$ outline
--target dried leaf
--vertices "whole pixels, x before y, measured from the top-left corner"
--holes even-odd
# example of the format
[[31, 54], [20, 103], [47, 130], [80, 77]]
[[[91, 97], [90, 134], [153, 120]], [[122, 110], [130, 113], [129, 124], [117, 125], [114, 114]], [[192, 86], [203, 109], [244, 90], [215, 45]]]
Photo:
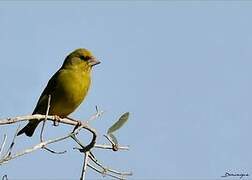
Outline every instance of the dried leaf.
[[127, 121], [129, 117], [129, 112], [127, 112], [123, 114], [116, 123], [115, 123], [108, 129], [107, 133], [108, 135], [114, 132], [122, 127]]

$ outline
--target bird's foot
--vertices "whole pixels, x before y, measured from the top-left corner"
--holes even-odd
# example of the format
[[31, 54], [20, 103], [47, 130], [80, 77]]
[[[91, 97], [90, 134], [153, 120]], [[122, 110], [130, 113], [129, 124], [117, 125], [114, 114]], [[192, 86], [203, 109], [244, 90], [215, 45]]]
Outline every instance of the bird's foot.
[[54, 115], [53, 127], [54, 126], [58, 126], [61, 118], [57, 115]]

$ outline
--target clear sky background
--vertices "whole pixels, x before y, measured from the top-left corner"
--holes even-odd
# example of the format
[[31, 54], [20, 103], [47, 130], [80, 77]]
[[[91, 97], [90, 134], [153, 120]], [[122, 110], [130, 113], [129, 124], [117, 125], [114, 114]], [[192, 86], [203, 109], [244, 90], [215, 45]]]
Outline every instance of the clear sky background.
[[[93, 84], [85, 101], [71, 117], [79, 119], [86, 119], [95, 112], [95, 104], [107, 112], [100, 118], [91, 124], [99, 131], [99, 142], [106, 142], [102, 136], [110, 125], [125, 111], [132, 112], [129, 121], [117, 134], [120, 144], [130, 145], [130, 152], [114, 152], [95, 150], [98, 159], [105, 164], [120, 170], [132, 170], [135, 175], [129, 179], [218, 179], [227, 172], [234, 173], [247, 173], [252, 177], [252, 147], [251, 143], [252, 111], [252, 2], [215, 2], [179, 1], [161, 2], [127, 1], [119, 2], [113, 1], [77, 2], [58, 1], [52, 2], [0, 2], [0, 110], [0, 118], [31, 114], [39, 96], [49, 79], [61, 65], [66, 55], [76, 48], [83, 47], [90, 49], [102, 63], [93, 70]], [[0, 177], [7, 173], [9, 179], [79, 179], [83, 157], [72, 148], [75, 144], [67, 141], [49, 147], [57, 151], [68, 150], [65, 155], [55, 155], [41, 150], [22, 157], [0, 167]], [[34, 137], [19, 136], [17, 140], [16, 150], [31, 146], [39, 141], [38, 129]], [[69, 130], [66, 126], [52, 127], [48, 122], [46, 138], [51, 138], [64, 134]], [[10, 140], [17, 126], [0, 126], [0, 138], [6, 132]], [[103, 178], [89, 169], [87, 178]]]

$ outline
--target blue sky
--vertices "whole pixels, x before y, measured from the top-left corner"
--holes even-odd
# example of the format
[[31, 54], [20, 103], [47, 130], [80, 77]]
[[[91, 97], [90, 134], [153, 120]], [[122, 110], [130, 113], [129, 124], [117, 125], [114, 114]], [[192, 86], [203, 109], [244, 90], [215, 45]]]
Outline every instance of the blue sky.
[[[61, 65], [66, 55], [76, 48], [83, 47], [90, 49], [102, 63], [93, 69], [92, 86], [86, 100], [70, 117], [86, 120], [95, 110], [95, 104], [107, 112], [100, 118], [91, 124], [100, 132], [99, 142], [105, 142], [102, 136], [119, 115], [127, 111], [132, 112], [129, 121], [117, 134], [120, 143], [130, 146], [130, 152], [111, 152], [95, 150], [96, 155], [103, 163], [120, 170], [133, 170], [134, 176], [130, 179], [218, 179], [227, 172], [234, 173], [248, 173], [252, 177], [252, 147], [250, 142], [252, 119], [251, 103], [252, 81], [252, 27], [251, 23], [252, 13], [252, 2], [211, 2], [161, 1], [157, 2], [147, 1], [128, 1], [118, 2], [114, 1], [76, 2], [59, 1], [49, 2], [15, 2], [0, 2], [0, 47], [1, 51], [0, 70], [1, 93], [0, 98], [0, 118], [31, 114], [41, 92], [49, 79]], [[56, 150], [68, 150], [67, 154], [58, 156], [42, 151], [24, 156], [5, 165], [1, 166], [0, 175], [8, 174], [10, 179], [79, 179], [82, 160], [80, 154], [72, 149], [75, 143], [63, 142], [51, 147]], [[18, 137], [16, 151], [39, 141], [39, 130], [33, 138]], [[48, 138], [63, 134], [69, 129], [64, 126], [53, 128], [48, 123]], [[10, 140], [17, 126], [3, 126], [0, 131], [0, 138], [6, 132]], [[102, 178], [90, 169], [87, 178]]]

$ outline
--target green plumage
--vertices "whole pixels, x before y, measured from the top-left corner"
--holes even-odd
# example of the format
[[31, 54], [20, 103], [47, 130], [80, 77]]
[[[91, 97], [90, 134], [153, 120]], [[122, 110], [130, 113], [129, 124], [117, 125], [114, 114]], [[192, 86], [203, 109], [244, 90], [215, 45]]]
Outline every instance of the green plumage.
[[[34, 110], [32, 114], [45, 114], [47, 109], [48, 99], [49, 95], [51, 95], [50, 107], [49, 111], [49, 115], [56, 115], [62, 118], [67, 116], [75, 110], [81, 103], [87, 94], [91, 81], [91, 70], [93, 66], [99, 63], [92, 55], [91, 52], [85, 49], [77, 49], [69, 55], [66, 58], [61, 68], [52, 76], [43, 92], [42, 93]], [[23, 129], [19, 131], [18, 135], [25, 133], [28, 136], [32, 136], [36, 128], [40, 121], [36, 120], [31, 120]]]

